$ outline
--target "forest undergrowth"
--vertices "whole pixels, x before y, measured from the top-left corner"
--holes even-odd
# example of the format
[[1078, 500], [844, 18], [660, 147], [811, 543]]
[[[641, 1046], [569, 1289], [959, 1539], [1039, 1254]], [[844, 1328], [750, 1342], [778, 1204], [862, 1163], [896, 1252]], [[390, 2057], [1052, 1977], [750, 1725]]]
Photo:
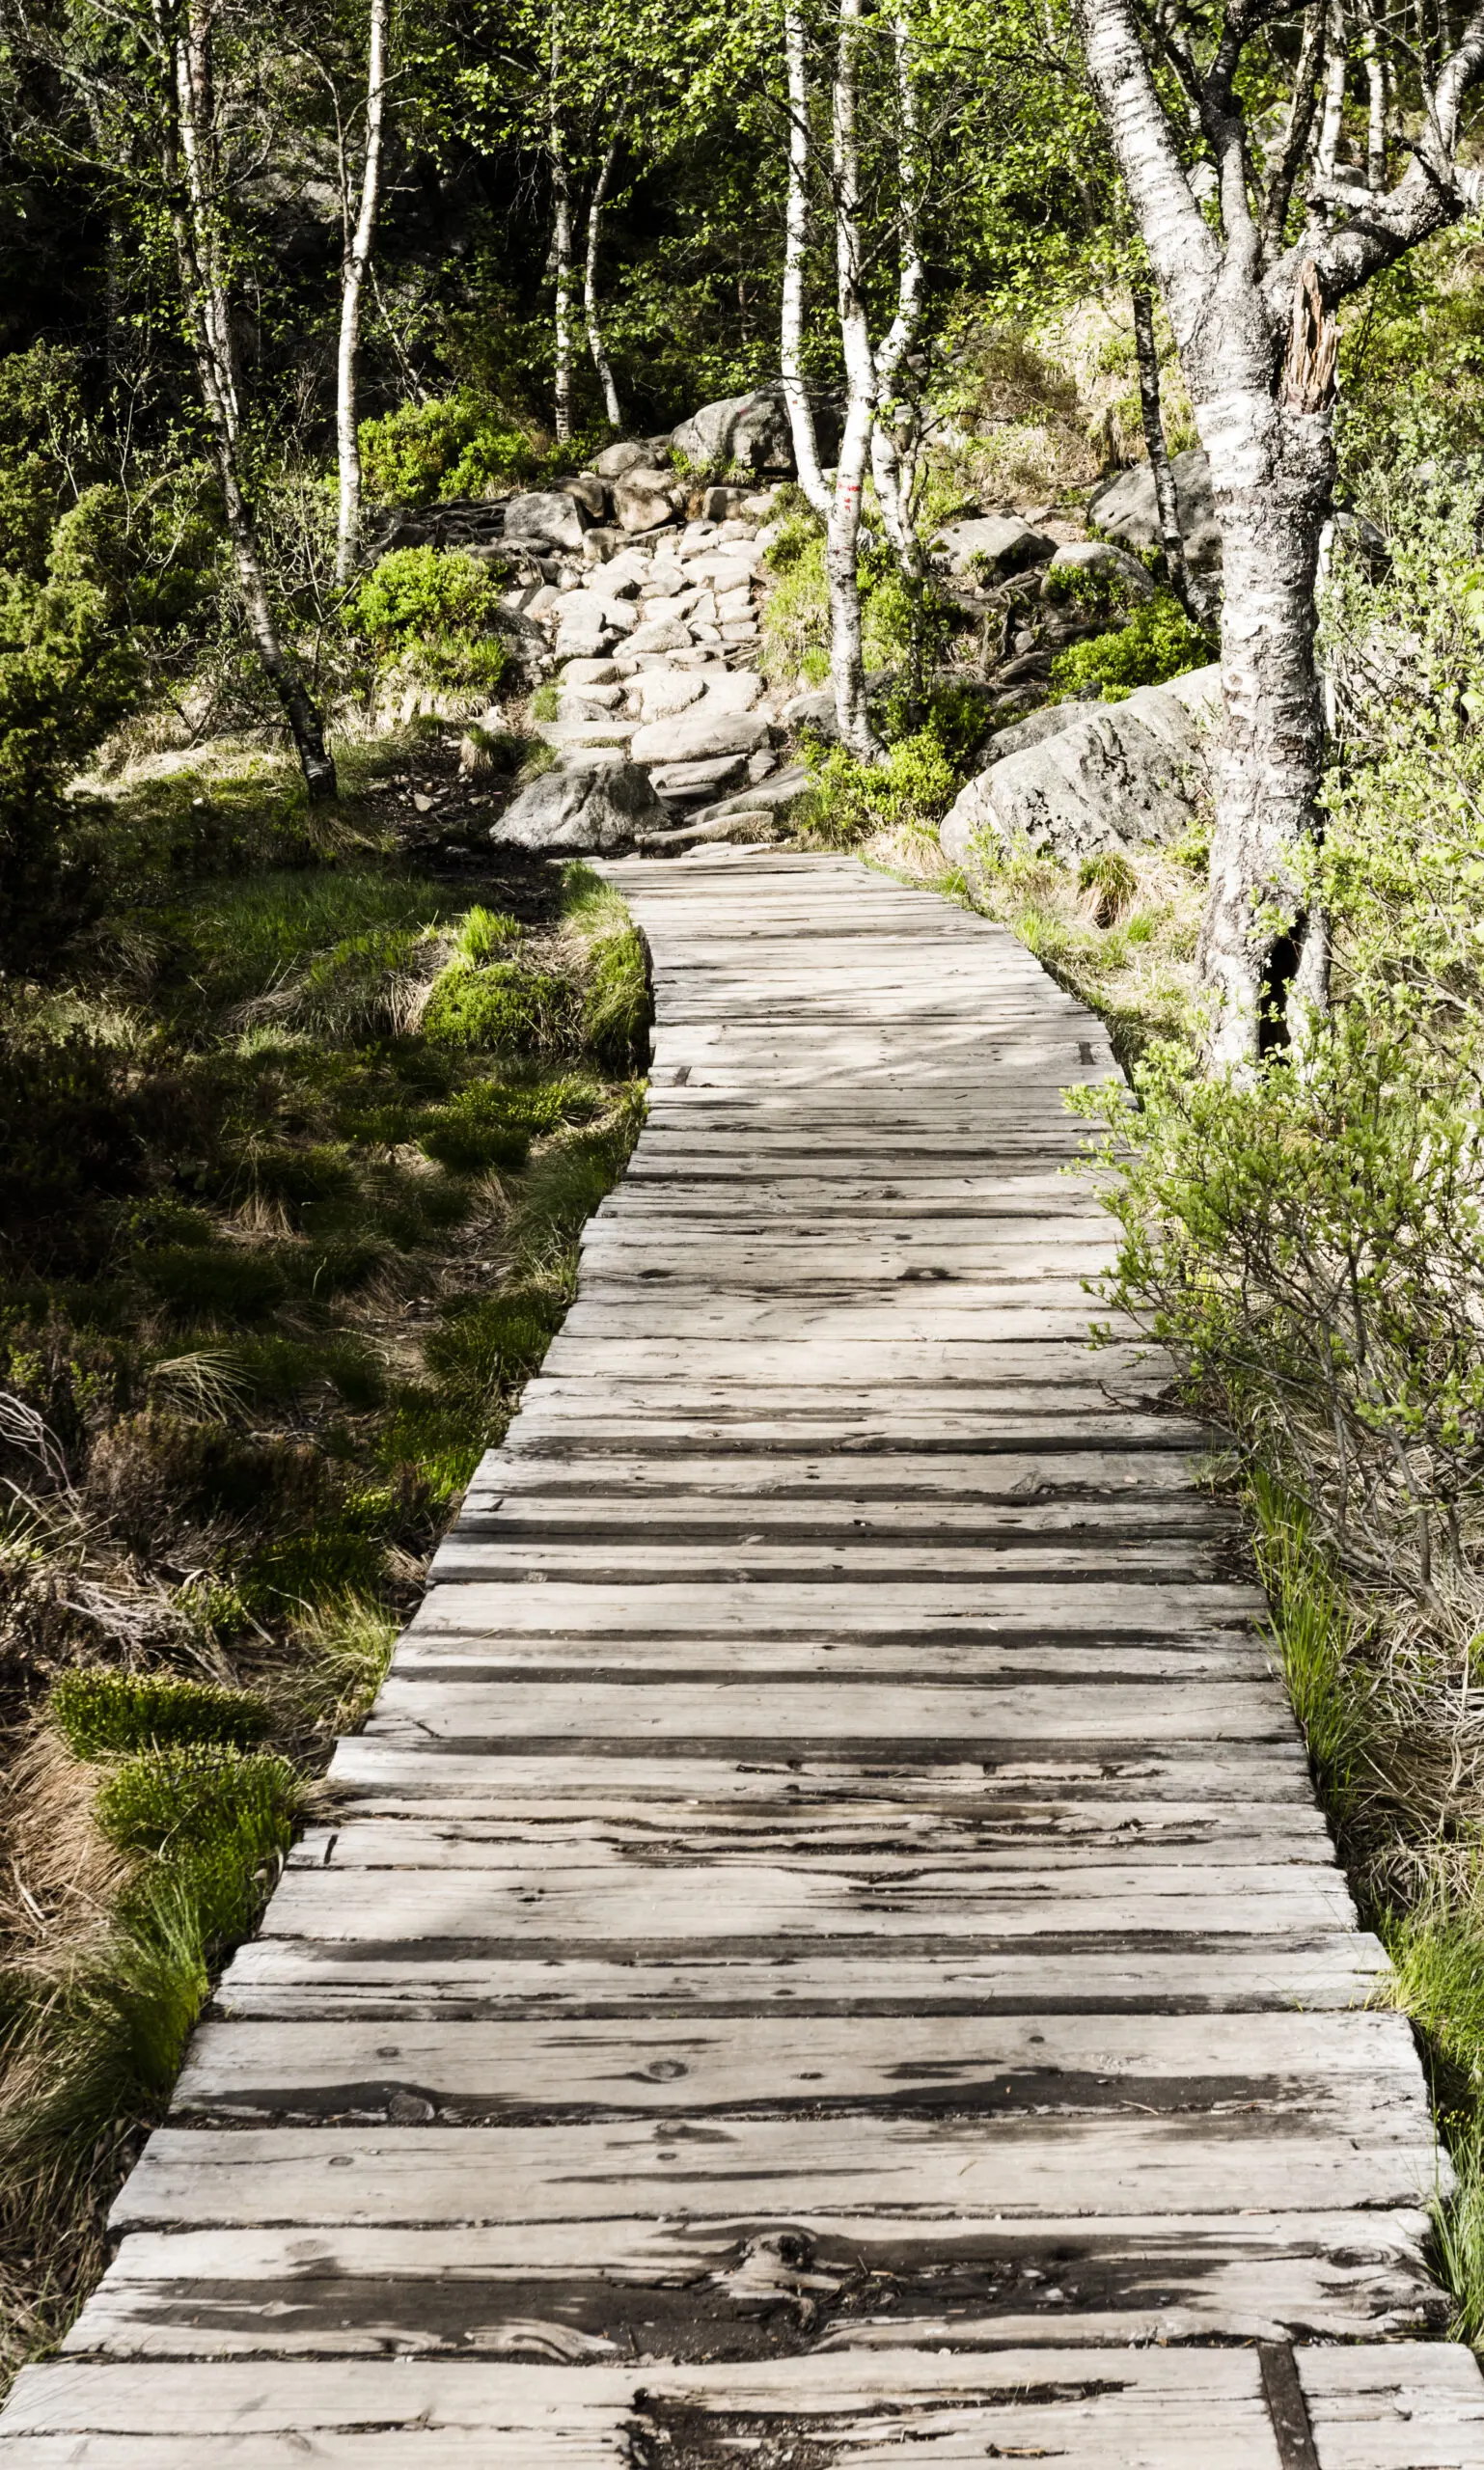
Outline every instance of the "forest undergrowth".
[[1385, 549], [1337, 562], [1327, 590], [1323, 646], [1337, 716], [1323, 845], [1311, 858], [1310, 896], [1324, 903], [1334, 938], [1332, 1011], [1252, 1075], [1212, 1076], [1201, 1063], [1193, 965], [1204, 855], [1198, 824], [1183, 846], [1107, 853], [1078, 868], [1008, 849], [967, 883], [943, 872], [926, 831], [877, 835], [872, 855], [997, 917], [1108, 1022], [1133, 1091], [1080, 1092], [1121, 1236], [1104, 1303], [1135, 1318], [1175, 1363], [1173, 1399], [1205, 1414], [1225, 1440], [1210, 1478], [1240, 1501], [1271, 1610], [1271, 1635], [1360, 1908], [1392, 1961], [1379, 1996], [1408, 2014], [1416, 2032], [1454, 2183], [1435, 2204], [1436, 2263], [1454, 2297], [1458, 2336], [1484, 2343], [1484, 765], [1475, 720], [1484, 710], [1484, 587], [1475, 524], [1484, 459], [1428, 455], [1412, 435], [1368, 461], [1357, 491]]
[[407, 847], [422, 807], [449, 815], [479, 787], [456, 772], [457, 734], [426, 724], [347, 750], [340, 807], [311, 819], [288, 765], [244, 755], [150, 773], [113, 795], [112, 875], [92, 929], [43, 989], [13, 975], [0, 994], [0, 1619], [6, 1800], [0, 1852], [0, 2372], [55, 2343], [103, 2262], [106, 2207], [167, 2097], [189, 2031], [227, 1952], [253, 1928], [336, 1736], [364, 1717], [426, 1564], [482, 1449], [498, 1438], [571, 1297], [580, 1227], [620, 1169], [638, 1127], [649, 1009], [645, 952], [618, 898], [590, 869], [472, 851]]

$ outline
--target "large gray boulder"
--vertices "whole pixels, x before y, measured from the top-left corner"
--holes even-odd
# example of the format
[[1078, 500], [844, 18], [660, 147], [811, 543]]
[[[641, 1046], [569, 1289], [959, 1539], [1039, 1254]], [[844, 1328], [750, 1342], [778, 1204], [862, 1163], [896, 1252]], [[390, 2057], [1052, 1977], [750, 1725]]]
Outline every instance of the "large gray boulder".
[[1117, 703], [1064, 704], [1065, 725], [996, 758], [961, 791], [940, 829], [941, 847], [951, 862], [972, 873], [976, 854], [1026, 847], [1070, 864], [1110, 846], [1174, 840], [1188, 828], [1210, 782], [1210, 756], [1221, 711], [1219, 671], [1214, 665], [1159, 686], [1143, 688]]
[[618, 522], [626, 535], [644, 534], [670, 523], [685, 509], [685, 491], [673, 475], [642, 464], [627, 470], [613, 480], [611, 487]]
[[934, 554], [947, 559], [950, 571], [956, 574], [976, 570], [995, 581], [1052, 558], [1058, 544], [1051, 537], [1035, 533], [1019, 517], [976, 516], [948, 523], [935, 535], [930, 545]]
[[746, 755], [769, 744], [769, 728], [765, 718], [749, 712], [727, 712], [711, 708], [708, 698], [699, 706], [669, 719], [660, 720], [640, 728], [630, 742], [633, 760], [667, 766], [734, 755]]
[[490, 831], [491, 841], [535, 852], [560, 851], [575, 854], [606, 854], [632, 846], [637, 835], [663, 828], [670, 821], [651, 785], [647, 772], [636, 764], [617, 761], [590, 769], [549, 771], [521, 790]]
[[703, 469], [734, 466], [754, 475], [793, 470], [791, 432], [781, 385], [704, 406], [671, 433], [672, 448], [692, 465]]
[[586, 528], [585, 511], [576, 499], [563, 491], [523, 493], [505, 501], [504, 538], [512, 543], [527, 543], [533, 547], [580, 548]]
[[1075, 575], [1085, 576], [1099, 592], [1120, 590], [1125, 596], [1145, 601], [1153, 596], [1156, 586], [1147, 568], [1126, 550], [1110, 541], [1092, 540], [1065, 544], [1055, 552], [1042, 586], [1043, 596], [1055, 600]]
[[[1088, 520], [1113, 540], [1134, 551], [1160, 546], [1161, 538], [1153, 476], [1147, 461], [1114, 477], [1094, 493], [1088, 505]], [[1216, 517], [1208, 459], [1203, 450], [1195, 447], [1171, 458], [1180, 528], [1188, 565], [1196, 572], [1219, 570], [1222, 561], [1222, 538]]]

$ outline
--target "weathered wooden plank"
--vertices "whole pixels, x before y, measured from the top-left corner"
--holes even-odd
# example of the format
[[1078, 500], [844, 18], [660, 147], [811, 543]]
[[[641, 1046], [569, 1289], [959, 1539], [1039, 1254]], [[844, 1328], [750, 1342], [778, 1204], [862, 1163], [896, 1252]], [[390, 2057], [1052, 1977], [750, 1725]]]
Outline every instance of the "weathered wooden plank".
[[423, 2224], [604, 2218], [659, 2210], [710, 2218], [868, 2209], [878, 2214], [1015, 2216], [1347, 2209], [1424, 2205], [1438, 2184], [1438, 2149], [1427, 2122], [1380, 2120], [1367, 2139], [1323, 2130], [1309, 2117], [1261, 2112], [1212, 2123], [1172, 2117], [987, 2121], [967, 2129], [957, 2122], [894, 2117], [636, 2122], [495, 2127], [158, 2128], [111, 2211], [111, 2227]]
[[1257, 1589], [1246, 1581], [1180, 1579], [1174, 1590], [1140, 1578], [1121, 1582], [1106, 1577], [1041, 1584], [1029, 1575], [996, 1579], [981, 1574], [958, 1583], [936, 1577], [916, 1581], [881, 1577], [859, 1579], [828, 1571], [806, 1580], [790, 1576], [786, 1586], [719, 1573], [708, 1579], [617, 1580], [465, 1578], [452, 1588], [433, 1587], [407, 1634], [431, 1637], [447, 1630], [497, 1638], [508, 1633], [569, 1634], [581, 1630], [651, 1635], [845, 1635], [864, 1644], [873, 1636], [935, 1633], [977, 1639], [1074, 1633], [1108, 1637], [1157, 1634], [1196, 1637], [1251, 1621], [1265, 1606]]
[[537, 2111], [685, 2113], [787, 2107], [980, 2110], [995, 2118], [1054, 2103], [1059, 2113], [1114, 2111], [1133, 2100], [1147, 2110], [1270, 2102], [1338, 2126], [1411, 2107], [1418, 2129], [1426, 2131], [1425, 2091], [1409, 2026], [1393, 2016], [897, 2017], [886, 2036], [879, 2017], [783, 2017], [775, 2012], [751, 2017], [646, 2019], [619, 2025], [601, 2019], [414, 2024], [390, 2037], [382, 2026], [212, 2020], [198, 2035], [174, 2095], [177, 2112], [322, 2116], [334, 2109], [381, 2112], [398, 2091], [428, 2100], [442, 2117]]
[[1062, 1945], [981, 1950], [946, 1940], [920, 1954], [882, 1941], [841, 1952], [828, 1941], [785, 1944], [756, 1956], [732, 1946], [718, 1959], [676, 1944], [658, 1951], [566, 1949], [555, 1956], [441, 1944], [406, 1951], [372, 1940], [320, 1942], [272, 1935], [237, 1950], [217, 1997], [223, 2011], [236, 2017], [467, 2019], [508, 2015], [642, 2016], [657, 2003], [666, 2012], [738, 2016], [777, 2006], [792, 2014], [1264, 2014], [1294, 2009], [1335, 2014], [1371, 1997], [1388, 1968], [1379, 1943], [1370, 1934], [1345, 1930], [1256, 1936], [1235, 1931], [1138, 1947]]
[[1484, 2390], [1474, 2356], [1462, 2346], [1438, 2344], [1422, 2347], [1399, 2345], [1368, 2351], [1299, 2349], [1296, 2361], [1322, 2470], [1469, 2470], [1484, 2465]]
[[1068, 1516], [1095, 1503], [1115, 1521], [1129, 1515], [1194, 1521], [1226, 1517], [1224, 1507], [1191, 1490], [1198, 1464], [1190, 1447], [1167, 1446], [986, 1451], [978, 1454], [808, 1449], [796, 1453], [724, 1451], [694, 1457], [589, 1451], [565, 1443], [534, 1451], [506, 1444], [481, 1461], [466, 1494], [465, 1515], [476, 1515], [497, 1499], [539, 1518], [579, 1515], [586, 1501], [601, 1519], [611, 1496], [644, 1515], [645, 1497], [718, 1503], [716, 1516], [767, 1519], [813, 1515], [825, 1520], [858, 1512], [874, 1521], [886, 1509], [897, 1530], [910, 1519], [983, 1532], [1000, 1531], [1001, 1508], [1038, 1521], [1065, 1503]]
[[1429, 2216], [1402, 2209], [1387, 2214], [1149, 2216], [1117, 2223], [1053, 2218], [1024, 2223], [883, 2221], [872, 2215], [818, 2216], [781, 2233], [765, 2222], [646, 2221], [470, 2227], [456, 2246], [429, 2230], [137, 2232], [124, 2239], [89, 2316], [65, 2346], [73, 2354], [154, 2357], [307, 2351], [323, 2356], [398, 2348], [531, 2356], [646, 2357], [755, 2355], [776, 2342], [778, 2316], [791, 2314], [800, 2342], [821, 2350], [899, 2347], [908, 2337], [932, 2347], [1169, 2342], [1220, 2332], [1249, 2340], [1384, 2338], [1440, 2322], [1440, 2299], [1423, 2259]]
[[1285, 1935], [1350, 1926], [1354, 1911], [1341, 1875], [1324, 1865], [1283, 1864], [1265, 1872], [1227, 1868], [1080, 1869], [1040, 1882], [1025, 1874], [921, 1867], [916, 1879], [876, 1880], [841, 1870], [760, 1861], [616, 1869], [566, 1865], [554, 1877], [540, 1866], [496, 1870], [289, 1871], [263, 1926], [285, 1935], [407, 1944], [420, 1940], [558, 1944], [759, 1943], [772, 1939], [931, 1940], [1219, 1934], [1239, 1918], [1244, 1935]]
[[917, 1743], [1052, 1745], [1058, 1751], [1156, 1742], [1279, 1742], [1293, 1739], [1293, 1718], [1279, 1684], [1192, 1682], [1178, 1689], [1148, 1685], [1079, 1686], [1073, 1704], [1057, 1684], [874, 1686], [842, 1674], [835, 1684], [781, 1679], [764, 1694], [753, 1679], [675, 1679], [660, 1673], [648, 1683], [569, 1679], [550, 1682], [434, 1683], [389, 1677], [367, 1727], [375, 1739], [481, 1743], [695, 1742], [706, 1740], [774, 1745]]
[[498, 1465], [492, 1482], [478, 1474], [467, 1491], [455, 1531], [461, 1539], [516, 1542], [642, 1538], [646, 1546], [667, 1539], [825, 1547], [839, 1542], [857, 1548], [890, 1541], [899, 1553], [948, 1549], [964, 1538], [987, 1550], [1028, 1539], [1065, 1539], [1120, 1552], [1153, 1541], [1219, 1539], [1230, 1549], [1241, 1533], [1227, 1508], [1187, 1488], [1144, 1492], [1137, 1475], [1113, 1475], [1098, 1489], [1047, 1481], [966, 1499], [884, 1497], [849, 1482], [795, 1477], [776, 1468], [756, 1494], [723, 1480], [726, 1461], [711, 1462], [718, 1479], [702, 1492], [678, 1483], [665, 1461], [649, 1462], [645, 1473], [617, 1477], [591, 1458], [578, 1480], [563, 1466]]

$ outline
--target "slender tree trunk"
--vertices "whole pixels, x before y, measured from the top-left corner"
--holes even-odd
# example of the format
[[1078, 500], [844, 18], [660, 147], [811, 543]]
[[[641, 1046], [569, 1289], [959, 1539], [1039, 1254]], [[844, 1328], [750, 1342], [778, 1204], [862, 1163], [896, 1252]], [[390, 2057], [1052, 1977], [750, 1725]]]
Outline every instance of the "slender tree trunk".
[[906, 400], [899, 380], [918, 333], [925, 277], [920, 233], [921, 176], [919, 122], [908, 19], [899, 11], [893, 27], [898, 119], [897, 165], [898, 288], [894, 318], [876, 352], [876, 414], [871, 435], [872, 473], [885, 529], [900, 569], [910, 607], [907, 700], [915, 715], [922, 700], [929, 563], [916, 529], [917, 469], [916, 441], [917, 402]]
[[173, 42], [178, 166], [183, 172], [193, 226], [202, 290], [201, 305], [218, 371], [224, 416], [234, 443], [240, 427], [239, 391], [217, 202], [214, 79], [212, 69], [213, 0], [188, 0], [181, 31]]
[[[1412, 159], [1394, 188], [1326, 228], [1316, 219], [1303, 242], [1271, 258], [1252, 212], [1250, 137], [1238, 86], [1243, 42], [1259, 18], [1233, 12], [1202, 80], [1202, 120], [1217, 162], [1220, 231], [1207, 220], [1185, 167], [1183, 134], [1157, 86], [1146, 30], [1131, 0], [1074, 0], [1087, 68], [1171, 322], [1209, 461], [1224, 557], [1221, 660], [1226, 729], [1217, 759], [1217, 821], [1199, 968], [1213, 1005], [1207, 1042], [1216, 1060], [1245, 1071], [1276, 1037], [1296, 1032], [1327, 994], [1327, 940], [1323, 917], [1307, 909], [1323, 744], [1323, 699], [1314, 657], [1316, 570], [1333, 482], [1332, 414], [1340, 301], [1467, 210], [1475, 180], [1458, 162], [1463, 104], [1484, 79], [1484, 6], [1473, 9], [1457, 48], [1438, 77], [1409, 149]], [[1333, 175], [1344, 92], [1343, 0], [1329, 0], [1326, 108], [1316, 154]]]
[[814, 511], [828, 522], [831, 500], [820, 463], [815, 421], [803, 375], [802, 357], [806, 270], [810, 224], [809, 179], [811, 144], [810, 100], [806, 31], [801, 0], [785, 0], [784, 33], [789, 122], [788, 179], [781, 331], [781, 370], [799, 483]]
[[1269, 388], [1232, 392], [1197, 410], [1223, 538], [1224, 593], [1221, 659], [1226, 730], [1216, 759], [1217, 820], [1198, 967], [1218, 1004], [1210, 1040], [1213, 1060], [1236, 1066], [1303, 1030], [1307, 1007], [1324, 1005], [1328, 990], [1328, 948], [1323, 918], [1306, 910], [1302, 856], [1318, 838], [1317, 798], [1323, 760], [1323, 703], [1314, 652], [1314, 590], [1321, 532], [1329, 512], [1334, 472], [1329, 409], [1305, 411], [1276, 400]]
[[551, 80], [549, 103], [549, 135], [553, 195], [553, 256], [556, 276], [554, 424], [557, 442], [566, 443], [572, 433], [572, 343], [571, 321], [573, 247], [573, 223], [569, 174], [558, 97], [562, 52], [560, 33], [554, 20], [551, 42]]
[[[162, 165], [183, 306], [216, 461], [238, 582], [253, 644], [289, 727], [311, 802], [337, 796], [336, 767], [325, 744], [322, 718], [291, 655], [284, 648], [269, 594], [255, 523], [241, 481], [238, 408], [230, 353], [229, 305], [212, 227], [215, 199], [201, 191], [207, 221], [200, 220], [191, 163], [206, 165], [210, 131], [191, 117], [209, 95], [209, 24], [193, 59], [186, 57], [198, 38], [177, 36], [166, 15], [166, 0], [156, 0], [156, 29], [166, 79]], [[185, 145], [185, 124], [191, 123], [191, 148]]]
[[1143, 428], [1155, 490], [1161, 537], [1170, 587], [1183, 604], [1189, 606], [1190, 589], [1179, 519], [1177, 493], [1162, 420], [1160, 373], [1154, 328], [1152, 292], [1146, 285], [1137, 284], [1132, 288], [1133, 315]]
[[380, 154], [384, 114], [389, 0], [370, 0], [365, 151], [359, 209], [353, 230], [348, 223], [348, 194], [343, 192], [343, 211], [345, 221], [337, 375], [337, 430], [339, 484], [336, 581], [343, 586], [350, 582], [359, 549], [362, 477], [358, 439], [358, 377], [361, 301], [371, 256], [379, 191]]
[[1346, 25], [1344, 0], [1327, 0], [1326, 20], [1326, 63], [1323, 105], [1316, 145], [1316, 167], [1322, 179], [1333, 180], [1335, 171], [1346, 88]]
[[1367, 184], [1372, 194], [1380, 194], [1387, 186], [1387, 151], [1388, 68], [1378, 38], [1376, 25], [1373, 18], [1367, 26], [1363, 46], [1368, 88], [1367, 163]]
[[596, 281], [601, 210], [610, 188], [620, 140], [617, 133], [608, 147], [595, 181], [589, 208], [584, 276], [584, 300], [589, 348], [603, 395], [606, 420], [615, 430], [621, 426], [621, 413], [616, 383], [601, 329]]
[[833, 171], [835, 178], [838, 311], [847, 384], [847, 412], [827, 528], [826, 561], [832, 625], [832, 672], [838, 734], [843, 745], [861, 760], [875, 761], [882, 752], [870, 721], [865, 678], [858, 559], [863, 491], [875, 408], [876, 372], [863, 288], [859, 143], [857, 130], [858, 47], [864, 0], [839, 0], [838, 34], [834, 90]]
[[405, 347], [387, 308], [376, 275], [374, 259], [368, 262], [368, 276], [382, 324], [411, 397], [421, 406], [428, 400], [426, 390], [412, 365]]
[[1265, 258], [1271, 261], [1281, 249], [1294, 183], [1305, 156], [1317, 103], [1316, 82], [1325, 43], [1325, 11], [1321, 0], [1310, 0], [1305, 11], [1299, 54], [1282, 146], [1268, 185], [1262, 210], [1261, 238]]

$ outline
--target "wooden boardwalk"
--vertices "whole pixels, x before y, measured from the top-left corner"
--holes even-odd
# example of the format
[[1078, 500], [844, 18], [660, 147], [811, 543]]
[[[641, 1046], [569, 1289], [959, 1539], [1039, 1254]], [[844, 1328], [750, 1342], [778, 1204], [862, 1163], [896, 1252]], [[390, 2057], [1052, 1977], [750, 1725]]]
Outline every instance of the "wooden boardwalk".
[[1420, 2338], [1446, 2319], [1423, 2259], [1436, 2148], [1409, 2027], [1363, 2005], [1382, 1960], [1353, 1913], [1223, 1515], [1191, 1480], [1197, 1433], [1153, 1408], [1160, 1373], [1127, 1344], [1088, 1354], [1084, 1280], [1110, 1249], [1058, 1092], [1112, 1068], [1104, 1031], [1002, 930], [841, 859], [727, 851], [615, 870], [654, 950], [658, 1022], [649, 1122], [626, 1179], [589, 1229], [580, 1294], [503, 1447], [485, 1461], [365, 1733], [336, 1753], [337, 1814], [307, 1836], [193, 2046], [175, 2105], [118, 2202], [118, 2256], [57, 2363], [27, 2371], [0, 2426], [0, 2470], [937, 2470], [1013, 2457], [1082, 2470], [1425, 2470], [1484, 2464], [1484, 2385], [1467, 2349]]

